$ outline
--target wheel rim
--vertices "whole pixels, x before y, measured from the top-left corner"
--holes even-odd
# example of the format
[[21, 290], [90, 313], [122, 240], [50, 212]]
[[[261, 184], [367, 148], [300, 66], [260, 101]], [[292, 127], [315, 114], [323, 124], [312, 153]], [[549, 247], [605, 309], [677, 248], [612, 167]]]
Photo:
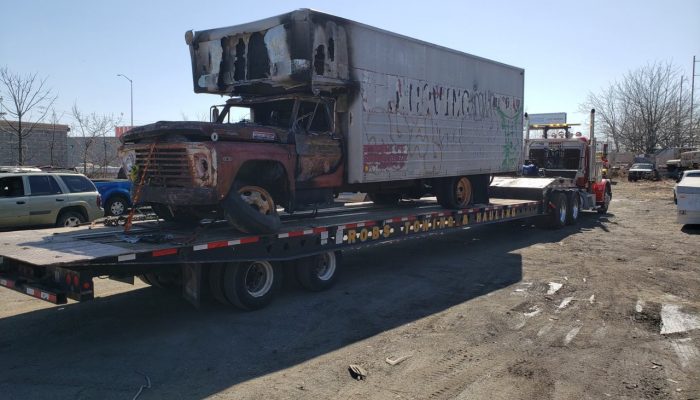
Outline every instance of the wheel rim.
[[317, 257], [317, 265], [315, 270], [318, 278], [323, 281], [327, 281], [332, 278], [335, 272], [336, 268], [336, 258], [334, 252], [327, 252]]
[[578, 218], [579, 214], [579, 201], [577, 196], [575, 194], [572, 198], [572, 219], [575, 220]]
[[125, 204], [120, 201], [114, 201], [110, 206], [110, 211], [112, 215], [116, 216], [121, 215], [124, 213], [125, 209]]
[[64, 227], [74, 227], [79, 225], [81, 221], [80, 220], [79, 218], [74, 216], [69, 216], [64, 222]]
[[459, 207], [466, 207], [469, 203], [471, 199], [472, 189], [470, 181], [467, 177], [461, 177], [457, 182], [455, 186], [455, 199]]
[[273, 269], [270, 263], [266, 261], [260, 261], [249, 264], [245, 272], [244, 280], [245, 288], [249, 295], [256, 298], [262, 297], [269, 292], [272, 286], [274, 277], [273, 276]]
[[275, 204], [271, 195], [264, 189], [258, 186], [245, 186], [237, 190], [245, 202], [262, 214], [268, 215], [275, 210]]

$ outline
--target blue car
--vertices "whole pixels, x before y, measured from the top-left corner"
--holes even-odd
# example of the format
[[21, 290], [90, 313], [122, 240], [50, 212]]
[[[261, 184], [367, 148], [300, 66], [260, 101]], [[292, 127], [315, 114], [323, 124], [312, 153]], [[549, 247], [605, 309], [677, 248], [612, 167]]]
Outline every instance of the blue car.
[[118, 216], [127, 214], [128, 210], [132, 206], [131, 191], [132, 183], [127, 179], [117, 179], [115, 180], [93, 180], [96, 187], [102, 198], [102, 202], [106, 216]]

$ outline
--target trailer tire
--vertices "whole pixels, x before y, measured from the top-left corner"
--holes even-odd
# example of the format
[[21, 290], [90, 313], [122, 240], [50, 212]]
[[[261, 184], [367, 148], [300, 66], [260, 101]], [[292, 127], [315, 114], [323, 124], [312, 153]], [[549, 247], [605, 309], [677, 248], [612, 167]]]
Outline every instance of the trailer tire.
[[578, 221], [580, 213], [580, 198], [577, 192], [568, 192], [567, 195], [567, 206], [566, 221], [566, 225], [575, 225]]
[[274, 233], [278, 231], [281, 226], [281, 221], [276, 209], [276, 204], [274, 200], [267, 190], [263, 186], [253, 185], [248, 185], [241, 182], [236, 182], [231, 189], [222, 203], [224, 214], [229, 224], [241, 231], [247, 233]]
[[255, 310], [260, 309], [268, 305], [281, 285], [281, 269], [278, 264], [267, 261], [252, 261], [228, 265], [224, 273], [224, 289], [226, 297], [230, 302], [239, 308], [245, 310]]
[[560, 192], [555, 192], [550, 195], [549, 205], [547, 205], [550, 209], [546, 217], [548, 223], [548, 227], [552, 229], [559, 229], [565, 226], [567, 217], [567, 209], [568, 209], [566, 196]]
[[139, 275], [136, 277], [144, 283], [150, 286], [154, 286], [153, 285], [150, 281], [146, 275]]
[[389, 206], [396, 205], [400, 200], [403, 194], [399, 193], [375, 192], [373, 193], [368, 193], [369, 199], [376, 205], [384, 205]]
[[442, 207], [450, 209], [459, 209], [466, 208], [472, 203], [473, 195], [473, 188], [469, 177], [465, 176], [461, 176], [455, 177], [441, 179], [436, 185], [435, 194], [438, 200], [438, 202]]
[[330, 251], [325, 253], [303, 258], [296, 261], [295, 270], [296, 277], [301, 286], [307, 290], [315, 292], [326, 290], [333, 286], [338, 277], [341, 255], [339, 251]]
[[209, 269], [209, 277], [208, 277], [210, 289], [213, 296], [217, 301], [223, 305], [229, 306], [233, 304], [227, 299], [225, 295], [224, 282], [225, 265], [218, 263], [210, 266]]

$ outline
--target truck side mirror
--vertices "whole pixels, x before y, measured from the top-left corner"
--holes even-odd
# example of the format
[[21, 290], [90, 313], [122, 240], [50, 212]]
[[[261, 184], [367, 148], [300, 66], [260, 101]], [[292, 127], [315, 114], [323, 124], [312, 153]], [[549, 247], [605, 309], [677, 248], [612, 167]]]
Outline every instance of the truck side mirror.
[[211, 121], [209, 122], [217, 122], [219, 118], [220, 113], [218, 108], [216, 107], [212, 107], [211, 114]]

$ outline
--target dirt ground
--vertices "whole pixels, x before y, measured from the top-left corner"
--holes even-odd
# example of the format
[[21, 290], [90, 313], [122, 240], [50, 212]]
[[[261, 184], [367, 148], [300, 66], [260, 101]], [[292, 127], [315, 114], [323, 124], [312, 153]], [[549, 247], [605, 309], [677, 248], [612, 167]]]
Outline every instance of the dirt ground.
[[[700, 399], [700, 228], [676, 225], [670, 182], [616, 183], [609, 215], [585, 213], [578, 225], [555, 231], [539, 229], [526, 222], [477, 227], [461, 233], [346, 253], [342, 278], [332, 290], [321, 293], [304, 293], [291, 278], [271, 307], [255, 312], [240, 312], [210, 303], [198, 311], [177, 296], [141, 284], [134, 287], [105, 279], [96, 282], [98, 300], [58, 307], [0, 288], [0, 397], [6, 399], [50, 398], [93, 399], [204, 399]], [[364, 380], [354, 380], [347, 369], [353, 363], [368, 372]]]

